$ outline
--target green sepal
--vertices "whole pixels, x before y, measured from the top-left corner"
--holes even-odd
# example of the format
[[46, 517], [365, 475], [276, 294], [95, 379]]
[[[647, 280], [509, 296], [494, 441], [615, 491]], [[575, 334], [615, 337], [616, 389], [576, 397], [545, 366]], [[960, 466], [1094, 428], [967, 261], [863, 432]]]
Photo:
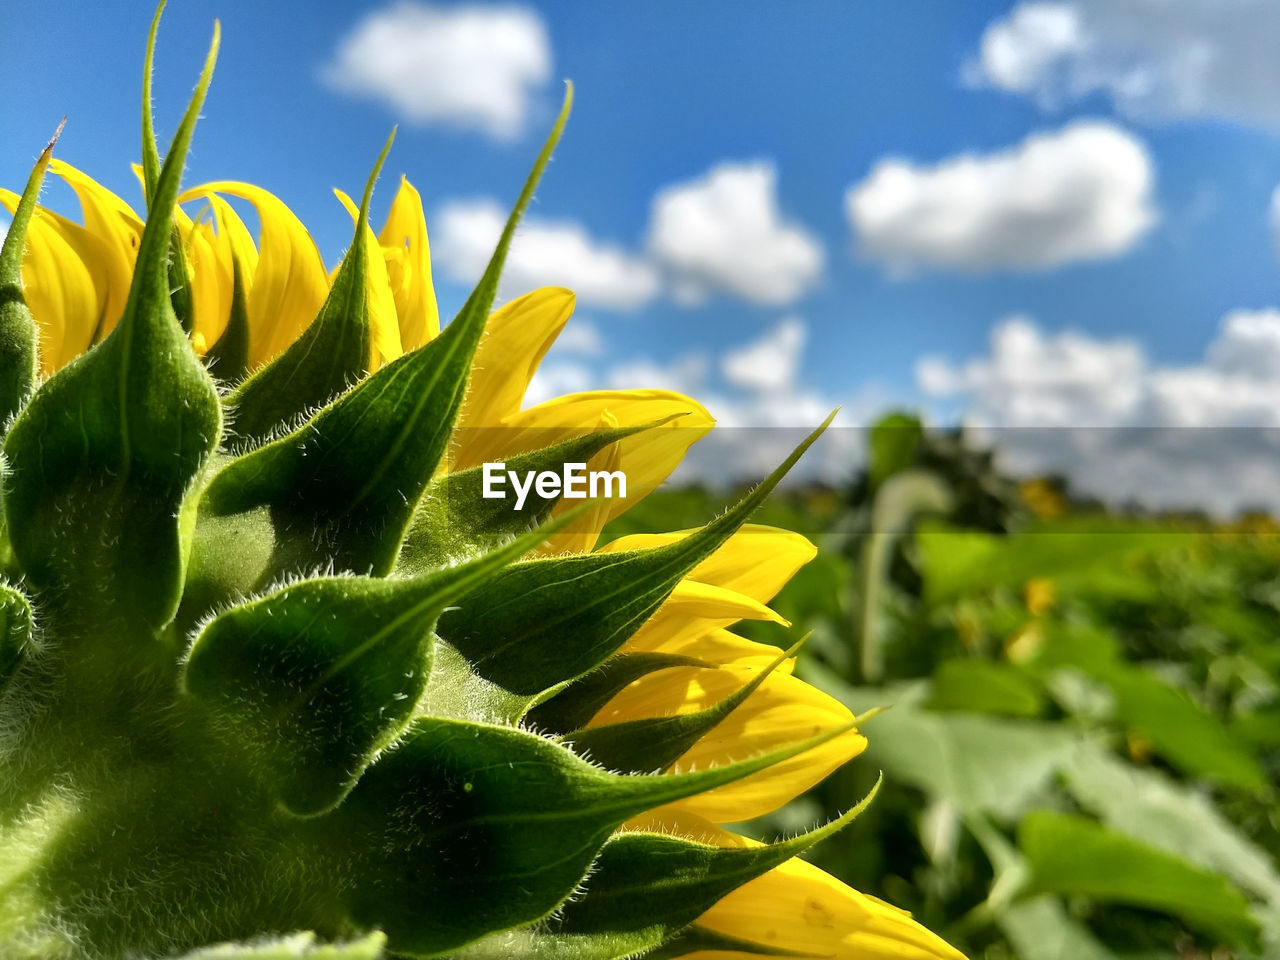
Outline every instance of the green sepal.
[[[145, 49], [142, 100], [142, 162], [144, 198], [149, 212], [158, 187], [161, 166], [154, 129], [152, 110], [152, 84], [155, 42], [162, 13], [165, 7], [165, 0], [160, 1], [153, 16]], [[193, 321], [193, 306], [190, 274], [188, 270], [186, 254], [179, 230], [175, 222], [171, 227], [168, 272], [171, 303], [177, 320], [184, 331], [189, 332]]]
[[393, 131], [377, 160], [364, 189], [353, 240], [334, 277], [330, 290], [315, 319], [289, 347], [241, 384], [227, 398], [228, 407], [233, 410], [231, 443], [238, 449], [247, 449], [262, 443], [295, 424], [306, 412], [328, 404], [370, 373], [373, 337], [369, 307], [367, 257], [368, 211], [374, 185], [395, 137]]
[[[212, 514], [228, 514], [269, 504], [281, 545], [277, 571], [288, 570], [300, 557], [321, 558], [348, 570], [384, 575], [392, 569], [420, 498], [444, 456], [464, 395], [474, 353], [484, 329], [511, 238], [563, 128], [571, 100], [569, 96], [524, 186], [485, 274], [459, 313], [443, 333], [424, 346], [389, 363], [322, 410], [296, 430], [229, 463], [211, 482], [203, 505]], [[266, 376], [270, 368], [246, 382], [231, 401], [240, 406], [243, 391]], [[244, 433], [238, 413], [237, 432]]]
[[620, 824], [637, 814], [743, 778], [843, 734], [845, 727], [758, 757], [710, 769], [677, 775], [637, 776], [607, 773], [553, 742], [518, 729], [442, 718], [418, 717], [402, 740], [369, 768], [344, 803], [323, 821], [307, 821], [348, 846], [346, 873], [351, 879], [348, 907], [354, 922], [386, 931], [392, 952], [429, 955], [457, 949], [492, 933], [523, 926], [546, 917], [577, 888], [603, 844]]
[[[425, 489], [404, 540], [396, 566], [397, 572], [411, 573], [485, 552], [496, 544], [545, 520], [562, 497], [540, 497], [532, 487], [523, 505], [517, 511], [510, 499], [484, 499], [483, 494], [483, 467], [474, 467], [434, 479]], [[566, 463], [584, 463], [612, 443], [667, 423], [672, 417], [646, 424], [602, 430], [506, 459], [506, 469], [519, 473], [549, 471], [560, 473]]]
[[722, 933], [695, 924], [685, 929], [656, 949], [637, 956], [633, 960], [672, 960], [703, 952], [715, 952], [736, 953], [756, 956], [798, 958], [824, 958], [830, 955], [788, 950], [747, 940]]
[[312, 933], [301, 933], [270, 941], [248, 944], [222, 944], [201, 948], [172, 959], [175, 960], [380, 960], [384, 955], [385, 935], [377, 931], [355, 941], [341, 944], [318, 943]]
[[687, 573], [722, 545], [742, 525], [829, 424], [834, 414], [809, 435], [769, 477], [729, 510], [686, 538], [657, 548], [540, 559], [514, 565], [471, 594], [461, 606], [442, 616], [437, 631], [466, 657], [478, 674], [516, 693], [536, 695], [587, 673], [606, 661], [653, 614]]
[[22, 294], [21, 267], [27, 231], [53, 150], [62, 129], [62, 123], [41, 153], [28, 179], [0, 249], [0, 428], [6, 427], [30, 396], [34, 388], [38, 369], [38, 337], [35, 322]]
[[232, 259], [233, 272], [232, 299], [227, 326], [217, 341], [205, 354], [205, 364], [215, 378], [225, 383], [237, 383], [247, 374], [249, 354], [249, 326], [242, 265], [234, 255]]
[[350, 791], [375, 754], [398, 736], [419, 704], [431, 666], [434, 623], [441, 610], [498, 569], [539, 545], [547, 531], [534, 531], [477, 560], [412, 579], [387, 580], [357, 577], [319, 578], [300, 582], [215, 616], [196, 637], [182, 671], [183, 690], [203, 701], [230, 740], [248, 751], [287, 809], [305, 817], [329, 810]]
[[154, 209], [143, 232], [128, 300], [119, 323], [105, 340], [54, 375], [32, 398], [17, 418], [3, 445], [11, 469], [3, 500], [13, 551], [30, 581], [38, 587], [67, 590], [86, 611], [123, 610], [154, 628], [173, 617], [181, 593], [191, 519], [185, 496], [219, 438], [222, 419], [214, 385], [190, 349], [170, 303], [167, 267], [173, 208], [192, 132], [209, 83], [218, 45], [217, 26], [198, 86], [172, 142], [158, 181]]
[[0, 584], [0, 691], [14, 674], [33, 642], [33, 618], [31, 606], [26, 596], [16, 589], [5, 584]]
[[[621, 833], [606, 842], [595, 862], [584, 894], [565, 903], [548, 925], [548, 936], [627, 949], [627, 956], [662, 945], [732, 891], [798, 855], [836, 833], [864, 811], [880, 788], [878, 783], [867, 797], [844, 815], [821, 828], [778, 843], [749, 847], [718, 847], [674, 836], [645, 833]], [[601, 958], [620, 954], [600, 953]]]
[[584, 727], [602, 707], [627, 685], [653, 672], [680, 666], [716, 669], [715, 665], [687, 656], [658, 652], [619, 653], [604, 662], [600, 667], [567, 685], [564, 689], [535, 706], [524, 716], [527, 726], [549, 735], [566, 734]]
[[686, 752], [753, 694], [775, 669], [795, 654], [803, 643], [803, 639], [779, 656], [741, 688], [709, 707], [697, 711], [673, 716], [644, 718], [576, 730], [560, 740], [576, 752], [612, 770], [637, 773], [668, 769]]

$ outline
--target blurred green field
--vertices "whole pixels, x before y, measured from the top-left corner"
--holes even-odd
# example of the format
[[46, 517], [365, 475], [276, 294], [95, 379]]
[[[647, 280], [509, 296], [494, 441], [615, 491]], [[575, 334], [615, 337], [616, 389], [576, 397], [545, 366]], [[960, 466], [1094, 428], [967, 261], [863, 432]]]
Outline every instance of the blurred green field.
[[[900, 415], [884, 420], [870, 437], [870, 465], [843, 488], [809, 488], [776, 493], [757, 521], [812, 532], [821, 552], [772, 603], [794, 625], [740, 623], [739, 633], [780, 645], [812, 631], [796, 672], [858, 710], [891, 706], [864, 727], [872, 745], [863, 756], [773, 817], [746, 829], [774, 836], [834, 816], [867, 792], [883, 769], [885, 783], [869, 812], [812, 856], [816, 863], [861, 889], [902, 906], [976, 958], [1034, 960], [1280, 958], [1280, 525], [1259, 514], [1217, 525], [1202, 518], [1108, 513], [1047, 481], [1015, 482], [996, 473], [990, 452], [974, 448], [959, 435], [929, 433]], [[627, 513], [605, 536], [694, 526], [718, 512], [733, 493], [680, 487], [658, 492]]]

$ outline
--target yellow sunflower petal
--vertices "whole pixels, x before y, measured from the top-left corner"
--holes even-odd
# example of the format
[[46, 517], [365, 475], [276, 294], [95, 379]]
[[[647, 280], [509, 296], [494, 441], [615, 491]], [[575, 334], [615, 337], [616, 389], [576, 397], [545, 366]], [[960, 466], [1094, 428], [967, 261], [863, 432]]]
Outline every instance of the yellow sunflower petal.
[[[575, 299], [571, 291], [556, 287], [544, 287], [524, 295], [505, 305], [490, 316], [475, 355], [468, 392], [456, 424], [464, 438], [471, 432], [500, 428], [508, 418], [519, 413], [525, 392], [541, 361], [572, 313]], [[487, 438], [477, 437], [477, 442], [486, 446], [501, 446], [501, 437], [492, 438], [497, 442], [484, 443]]]
[[[107, 271], [103, 262], [109, 255], [101, 242], [82, 227], [43, 208], [37, 208], [28, 226], [21, 271], [24, 297], [38, 327], [41, 374], [49, 375], [89, 348], [104, 311]], [[0, 202], [12, 215], [20, 198], [16, 193], [0, 189]]]
[[142, 231], [142, 221], [126, 202], [85, 174], [64, 161], [54, 158], [49, 169], [69, 184], [80, 202], [85, 230], [99, 241], [95, 246], [107, 277], [103, 321], [98, 326], [97, 339], [108, 334], [123, 313], [131, 282], [133, 266]]
[[[257, 250], [244, 223], [225, 199], [212, 193], [200, 198], [208, 204], [197, 216], [187, 235], [188, 262], [192, 275], [193, 313], [192, 344], [201, 354], [217, 343], [225, 331], [231, 312], [234, 281], [233, 262], [242, 263], [242, 280], [248, 293], [258, 260]], [[205, 216], [211, 212], [212, 223]]]
[[383, 227], [377, 238], [382, 248], [399, 321], [400, 338], [405, 352], [413, 350], [432, 339], [439, 333], [439, 319], [431, 272], [430, 251], [421, 196], [403, 175]]
[[261, 222], [258, 263], [254, 271], [247, 304], [250, 327], [250, 366], [255, 367], [264, 364], [280, 353], [302, 333], [315, 317], [328, 294], [329, 282], [322, 258], [306, 229], [282, 201], [263, 189], [249, 184], [230, 181], [218, 181], [192, 188], [181, 195], [178, 201], [183, 202], [213, 193], [236, 196], [253, 203]]
[[[370, 371], [375, 370], [403, 353], [396, 305], [388, 278], [387, 267], [377, 240], [371, 229], [366, 226], [366, 280], [371, 338]], [[359, 215], [359, 208], [345, 192], [335, 189], [334, 193], [355, 221]]]
[[[688, 574], [690, 579], [726, 587], [763, 602], [770, 600], [800, 568], [816, 556], [817, 548], [802, 535], [784, 529], [755, 524], [746, 524], [709, 557]], [[690, 530], [665, 533], [628, 535], [599, 548], [605, 552], [655, 547], [678, 541], [695, 532]]]
[[[726, 935], [801, 954], [841, 960], [965, 960], [964, 955], [915, 921], [908, 912], [856, 890], [804, 860], [792, 859], [730, 893], [696, 920], [698, 924]], [[732, 833], [691, 812], [668, 809], [660, 813], [646, 813], [627, 822], [622, 829], [676, 835], [715, 846], [737, 848], [760, 846], [757, 841]], [[688, 955], [685, 960], [751, 960], [759, 955], [730, 951], [703, 951]]]
[[[697, 629], [655, 630], [649, 634], [643, 627], [623, 648], [628, 652], [659, 652], [693, 657], [711, 664], [766, 666], [777, 657], [779, 650], [774, 645], [746, 639], [722, 627], [709, 627], [700, 622]], [[793, 661], [788, 660], [775, 669], [789, 674], [793, 668]]]
[[[914, 920], [910, 914], [881, 900], [859, 892], [802, 859], [793, 859], [731, 892], [700, 917], [697, 923], [711, 930], [783, 950], [835, 960], [965, 960], [964, 955]], [[736, 952], [702, 951], [689, 955], [686, 960], [749, 960], [753, 955]]]
[[659, 390], [581, 392], [561, 397], [509, 416], [504, 427], [455, 432], [454, 469], [463, 469], [554, 444], [608, 425], [629, 426], [656, 422], [672, 416], [676, 419], [616, 442], [611, 451], [602, 451], [592, 462], [591, 470], [601, 469], [597, 464], [611, 461], [626, 477], [626, 496], [607, 500], [593, 518], [573, 524], [582, 544], [593, 543], [604, 524], [641, 500], [660, 485], [682, 460], [690, 446], [712, 428], [714, 421], [702, 405], [678, 393]]
[[701, 656], [693, 650], [699, 638], [744, 619], [770, 621], [789, 626], [788, 622], [773, 610], [748, 596], [726, 588], [685, 579], [676, 588], [655, 614], [625, 643], [624, 649], [629, 652], [682, 652], [694, 656]]
[[[788, 674], [775, 672], [740, 706], [683, 755], [673, 767], [673, 771], [687, 771], [721, 765], [785, 747], [846, 724], [854, 718], [846, 707], [826, 694]], [[716, 823], [742, 822], [771, 812], [812, 787], [865, 748], [866, 739], [853, 730], [825, 744], [734, 783], [670, 805]], [[616, 722], [644, 717], [683, 715], [712, 705], [746, 684], [760, 668], [733, 664], [720, 669], [676, 668], [656, 672], [626, 687], [604, 707], [591, 723]]]

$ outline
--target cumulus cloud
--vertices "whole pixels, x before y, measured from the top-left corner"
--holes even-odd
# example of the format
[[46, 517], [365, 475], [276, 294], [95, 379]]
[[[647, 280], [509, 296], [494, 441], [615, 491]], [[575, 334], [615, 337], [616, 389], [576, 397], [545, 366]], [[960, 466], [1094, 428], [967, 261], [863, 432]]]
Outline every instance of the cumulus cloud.
[[1061, 470], [1090, 492], [1115, 500], [1135, 499], [1153, 506], [1207, 506], [1223, 512], [1257, 504], [1280, 510], [1280, 309], [1229, 312], [1199, 363], [1178, 366], [1154, 364], [1137, 343], [1126, 340], [1101, 340], [1076, 332], [1047, 334], [1026, 316], [1006, 319], [994, 329], [987, 355], [961, 364], [925, 357], [917, 366], [917, 383], [927, 396], [960, 398], [967, 404], [969, 421], [991, 433], [1017, 469]]
[[[702, 403], [718, 421], [716, 429], [694, 446], [674, 478], [678, 482], [699, 481], [713, 484], [757, 480], [773, 470], [812, 429], [822, 422], [838, 402], [802, 381], [799, 359], [807, 331], [803, 319], [787, 316], [755, 340], [731, 347], [715, 362], [706, 351], [689, 351], [664, 360], [643, 357], [592, 367], [561, 355], [558, 343], [535, 377], [527, 401], [538, 402], [571, 390], [660, 388], [687, 394]], [[845, 399], [841, 417], [791, 474], [792, 482], [818, 478], [833, 482], [846, 480], [861, 459], [865, 426], [886, 404], [888, 399], [872, 388]], [[778, 351], [780, 375], [761, 375], [759, 364], [746, 358], [763, 357], [766, 348]]]
[[1003, 90], [1031, 96], [1047, 107], [1100, 92], [1109, 97], [1120, 112], [1140, 119], [1221, 118], [1272, 128], [1280, 127], [1280, 62], [1274, 54], [1280, 43], [1280, 19], [1271, 0], [1071, 0], [1067, 2], [1037, 2], [1019, 2], [1010, 13], [990, 23], [966, 72], [970, 79]]
[[759, 339], [729, 352], [724, 356], [721, 366], [726, 380], [737, 386], [761, 392], [772, 392], [789, 388], [796, 379], [807, 334], [806, 325], [797, 317], [792, 316], [785, 319]]
[[536, 97], [551, 77], [552, 54], [545, 25], [536, 13], [523, 7], [469, 5], [442, 7], [412, 2], [401, 2], [368, 15], [342, 39], [323, 75], [334, 88], [383, 101], [398, 115], [413, 123], [441, 123], [478, 130], [498, 139], [511, 139], [522, 133]]
[[786, 219], [778, 205], [775, 168], [767, 162], [720, 164], [698, 179], [664, 188], [654, 197], [647, 243], [652, 256], [670, 271], [678, 299], [697, 302], [714, 293], [725, 293], [758, 303], [776, 305], [792, 303], [811, 288], [822, 274], [824, 251], [817, 238], [796, 223]]
[[[503, 276], [503, 295], [512, 296], [543, 285], [559, 285], [574, 289], [580, 304], [620, 310], [636, 310], [659, 293], [659, 277], [652, 265], [614, 245], [594, 239], [582, 224], [571, 220], [525, 218], [511, 247]], [[449, 202], [432, 220], [432, 258], [454, 280], [469, 284], [478, 281], [498, 241], [508, 213], [495, 200], [487, 199]]]
[[1151, 228], [1157, 217], [1153, 202], [1154, 166], [1143, 143], [1109, 122], [1078, 121], [1058, 131], [1033, 134], [1013, 148], [990, 154], [963, 154], [930, 166], [894, 158], [881, 160], [864, 180], [848, 189], [845, 198], [846, 212], [862, 255], [882, 262], [901, 273], [924, 266], [965, 271], [1046, 269], [1070, 263], [1116, 256], [1128, 250]]
[[597, 326], [583, 317], [576, 316], [563, 330], [555, 342], [556, 349], [563, 354], [572, 354], [584, 357], [595, 357], [603, 354], [605, 347], [604, 339]]

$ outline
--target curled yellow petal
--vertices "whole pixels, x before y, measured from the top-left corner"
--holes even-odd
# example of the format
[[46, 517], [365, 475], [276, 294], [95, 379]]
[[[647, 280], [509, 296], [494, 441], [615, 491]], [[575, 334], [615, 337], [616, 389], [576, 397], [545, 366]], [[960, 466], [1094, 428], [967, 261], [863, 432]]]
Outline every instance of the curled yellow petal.
[[322, 258], [307, 230], [283, 202], [265, 190], [250, 184], [230, 181], [217, 181], [190, 189], [179, 196], [179, 203], [211, 194], [226, 194], [247, 200], [256, 208], [261, 224], [257, 266], [253, 272], [247, 305], [250, 329], [250, 367], [261, 366], [279, 354], [301, 334], [314, 319], [328, 294], [329, 282]]
[[[786, 673], [775, 672], [743, 703], [684, 754], [672, 768], [674, 773], [722, 765], [788, 746], [849, 723], [854, 718], [847, 708], [826, 694]], [[767, 814], [803, 793], [865, 749], [866, 738], [852, 730], [827, 743], [729, 785], [675, 803], [669, 807], [694, 814], [715, 823], [736, 823]], [[748, 683], [761, 667], [731, 665], [715, 670], [681, 667], [655, 672], [624, 688], [593, 719], [592, 724], [650, 717], [681, 715], [709, 707]]]
[[[770, 644], [749, 640], [721, 627], [708, 627], [701, 622], [696, 630], [677, 629], [673, 630], [655, 629], [651, 632], [643, 628], [623, 647], [626, 652], [658, 652], [692, 657], [714, 665], [750, 665], [760, 667], [769, 665], [778, 655], [778, 648]], [[780, 672], [791, 673], [794, 663], [788, 659], [775, 669]], [[651, 622], [660, 624], [656, 616]]]
[[[105, 311], [105, 297], [109, 282], [105, 262], [109, 255], [101, 242], [82, 227], [38, 206], [28, 226], [21, 271], [23, 294], [38, 328], [40, 370], [46, 377], [89, 348]], [[0, 189], [0, 203], [12, 214], [20, 198], [16, 193]]]
[[[365, 251], [366, 283], [370, 329], [370, 346], [369, 371], [375, 370], [403, 353], [396, 305], [389, 282], [387, 267], [377, 240], [371, 229], [366, 226]], [[354, 220], [358, 220], [359, 208], [344, 191], [335, 189], [335, 194]]]
[[490, 316], [475, 355], [468, 392], [459, 414], [457, 425], [462, 436], [503, 426], [509, 418], [520, 412], [524, 395], [542, 359], [572, 314], [575, 298], [571, 291], [556, 287], [544, 287], [524, 295], [505, 305]]
[[432, 280], [429, 245], [421, 198], [417, 191], [403, 175], [383, 227], [378, 235], [398, 316], [401, 343], [406, 352], [415, 349], [439, 334], [438, 308]]
[[[966, 960], [963, 954], [915, 921], [908, 912], [852, 888], [818, 868], [797, 857], [732, 891], [697, 919], [698, 925], [733, 937], [801, 955], [846, 960]], [[759, 842], [726, 830], [691, 812], [667, 808], [631, 819], [621, 829], [676, 835], [714, 846], [737, 848], [760, 846]], [[730, 951], [703, 951], [687, 955], [683, 960], [754, 960], [759, 954]]]
[[690, 446], [710, 430], [715, 422], [701, 404], [681, 394], [661, 390], [593, 391], [568, 395], [510, 415], [503, 426], [455, 431], [454, 469], [463, 469], [558, 443], [609, 425], [632, 426], [671, 420], [616, 442], [613, 452], [603, 451], [592, 462], [590, 469], [601, 469], [594, 464], [610, 462], [626, 476], [626, 496], [610, 499], [589, 519], [572, 524], [581, 544], [593, 544], [604, 524], [631, 507], [657, 488], [680, 463]]
[[[817, 548], [801, 535], [788, 530], [757, 524], [746, 524], [709, 557], [689, 573], [689, 579], [725, 587], [764, 602], [770, 600], [800, 568], [816, 556]], [[628, 535], [601, 547], [601, 551], [617, 551], [657, 547], [683, 539], [697, 531], [686, 530], [667, 533]]]
[[[698, 924], [717, 932], [799, 954], [841, 960], [965, 960], [964, 955], [913, 919], [910, 914], [877, 898], [858, 892], [820, 869], [800, 859], [793, 859], [731, 892], [698, 919]], [[733, 952], [703, 951], [688, 955], [684, 960], [747, 960], [752, 955]]]
[[74, 191], [81, 205], [84, 229], [98, 241], [94, 246], [96, 256], [100, 258], [99, 268], [105, 275], [105, 299], [102, 322], [98, 326], [96, 340], [110, 332], [123, 312], [131, 283], [133, 267], [142, 231], [142, 221], [125, 201], [70, 164], [56, 158], [50, 162], [50, 171], [62, 178]]
[[623, 648], [630, 652], [686, 652], [695, 646], [698, 638], [742, 620], [770, 621], [789, 626], [788, 622], [764, 604], [736, 591], [686, 578], [676, 588], [655, 614], [630, 637]]

